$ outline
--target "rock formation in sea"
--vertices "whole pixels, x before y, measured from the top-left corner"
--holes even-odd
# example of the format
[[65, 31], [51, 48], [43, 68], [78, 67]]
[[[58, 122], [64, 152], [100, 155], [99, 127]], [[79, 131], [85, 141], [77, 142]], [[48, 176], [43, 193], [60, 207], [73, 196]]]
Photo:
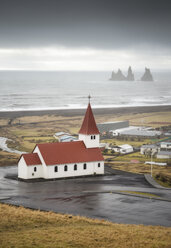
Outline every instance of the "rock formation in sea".
[[134, 81], [134, 74], [133, 74], [131, 66], [129, 66], [128, 70], [128, 74], [126, 78], [127, 81]]
[[126, 80], [126, 77], [125, 77], [120, 69], [119, 68], [117, 73], [116, 74], [113, 70], [110, 80], [113, 81], [122, 81]]
[[153, 77], [149, 68], [145, 68], [145, 72], [143, 76], [141, 77], [141, 81], [153, 81]]

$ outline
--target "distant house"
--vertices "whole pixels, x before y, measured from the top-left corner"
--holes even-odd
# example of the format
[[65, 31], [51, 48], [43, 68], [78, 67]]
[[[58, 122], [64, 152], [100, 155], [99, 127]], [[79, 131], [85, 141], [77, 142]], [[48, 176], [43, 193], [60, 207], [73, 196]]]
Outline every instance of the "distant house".
[[60, 137], [62, 137], [64, 135], [71, 135], [69, 133], [63, 132], [58, 132], [54, 134], [54, 137], [58, 139], [60, 139]]
[[167, 159], [171, 158], [171, 142], [162, 142], [158, 144], [156, 144], [142, 145], [140, 149], [140, 153], [145, 155], [147, 151], [151, 153], [152, 151], [152, 154], [156, 154], [156, 157], [160, 159]]
[[117, 146], [113, 147], [112, 150], [114, 150], [116, 152], [123, 154], [125, 154], [133, 152], [133, 147], [132, 146], [128, 144], [123, 144], [125, 145]]
[[96, 124], [90, 103], [89, 103], [79, 134], [79, 140], [74, 142], [59, 142], [53, 143], [37, 144], [31, 154], [22, 154], [19, 160], [18, 165], [18, 177], [22, 179], [33, 179], [38, 178], [51, 179], [72, 177], [90, 175], [100, 174], [104, 174], [104, 159], [102, 155], [101, 150], [99, 147], [99, 142], [100, 134]]
[[161, 142], [160, 145], [161, 150], [171, 150], [171, 142]]
[[77, 141], [78, 139], [68, 133], [64, 132], [57, 132], [59, 133], [55, 133], [54, 137], [58, 139], [59, 142], [66, 142]]
[[121, 128], [129, 127], [129, 121], [117, 121], [113, 122], [106, 122], [97, 124], [97, 126], [101, 134], [102, 133], [109, 132], [111, 130], [115, 130]]
[[119, 129], [109, 131], [111, 132], [113, 136], [126, 136], [143, 137], [160, 137], [160, 136], [162, 133], [160, 131], [150, 130], [149, 129], [145, 127], [132, 126], [128, 127]]
[[77, 141], [78, 139], [72, 136], [68, 135], [64, 135], [59, 138], [59, 142], [66, 142]]
[[165, 136], [169, 137], [170, 135], [171, 137], [171, 131], [167, 131], [169, 132], [165, 132], [164, 135]]
[[102, 150], [100, 151], [104, 151], [104, 150], [109, 148], [109, 143], [100, 143], [99, 148]]
[[155, 144], [150, 144], [146, 145], [142, 145], [140, 149], [140, 153], [144, 155], [145, 155], [146, 152], [149, 151], [153, 153], [153, 154], [159, 151], [160, 149], [160, 147]]
[[170, 159], [171, 157], [171, 151], [159, 151], [157, 154], [157, 158], [160, 159]]

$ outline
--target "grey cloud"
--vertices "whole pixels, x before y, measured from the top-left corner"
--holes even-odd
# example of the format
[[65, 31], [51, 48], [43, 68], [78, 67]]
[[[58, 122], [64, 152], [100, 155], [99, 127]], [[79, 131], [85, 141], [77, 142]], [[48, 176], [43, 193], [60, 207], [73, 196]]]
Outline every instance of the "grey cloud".
[[170, 26], [171, 20], [171, 1], [167, 0], [125, 0], [94, 0], [89, 1], [77, 0], [28, 0], [0, 0], [0, 47], [28, 47], [58, 45], [77, 47], [90, 47], [108, 49], [126, 48], [136, 46], [145, 43], [152, 47], [157, 46], [170, 47], [171, 39], [171, 30]]

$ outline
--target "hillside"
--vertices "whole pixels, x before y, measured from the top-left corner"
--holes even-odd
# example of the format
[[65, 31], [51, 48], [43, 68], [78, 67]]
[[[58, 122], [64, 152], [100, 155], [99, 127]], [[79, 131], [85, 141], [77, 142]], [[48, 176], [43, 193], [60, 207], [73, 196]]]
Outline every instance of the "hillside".
[[22, 247], [28, 248], [37, 247], [75, 248], [79, 247], [80, 248], [116, 248], [138, 247], [155, 248], [169, 248], [171, 245], [171, 228], [156, 226], [130, 225], [118, 224], [112, 223], [102, 220], [94, 220], [82, 217], [76, 217], [69, 215], [63, 215], [50, 212], [43, 212], [26, 209], [22, 207], [17, 208], [17, 207], [0, 204], [0, 240], [1, 248], [13, 247], [17, 248]]

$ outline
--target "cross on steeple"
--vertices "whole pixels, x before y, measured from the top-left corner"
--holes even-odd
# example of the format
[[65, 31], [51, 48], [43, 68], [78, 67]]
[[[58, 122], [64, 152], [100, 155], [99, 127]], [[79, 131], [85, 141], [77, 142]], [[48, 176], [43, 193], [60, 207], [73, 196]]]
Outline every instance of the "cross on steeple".
[[88, 97], [89, 101], [90, 104], [90, 99], [93, 98], [89, 95]]

